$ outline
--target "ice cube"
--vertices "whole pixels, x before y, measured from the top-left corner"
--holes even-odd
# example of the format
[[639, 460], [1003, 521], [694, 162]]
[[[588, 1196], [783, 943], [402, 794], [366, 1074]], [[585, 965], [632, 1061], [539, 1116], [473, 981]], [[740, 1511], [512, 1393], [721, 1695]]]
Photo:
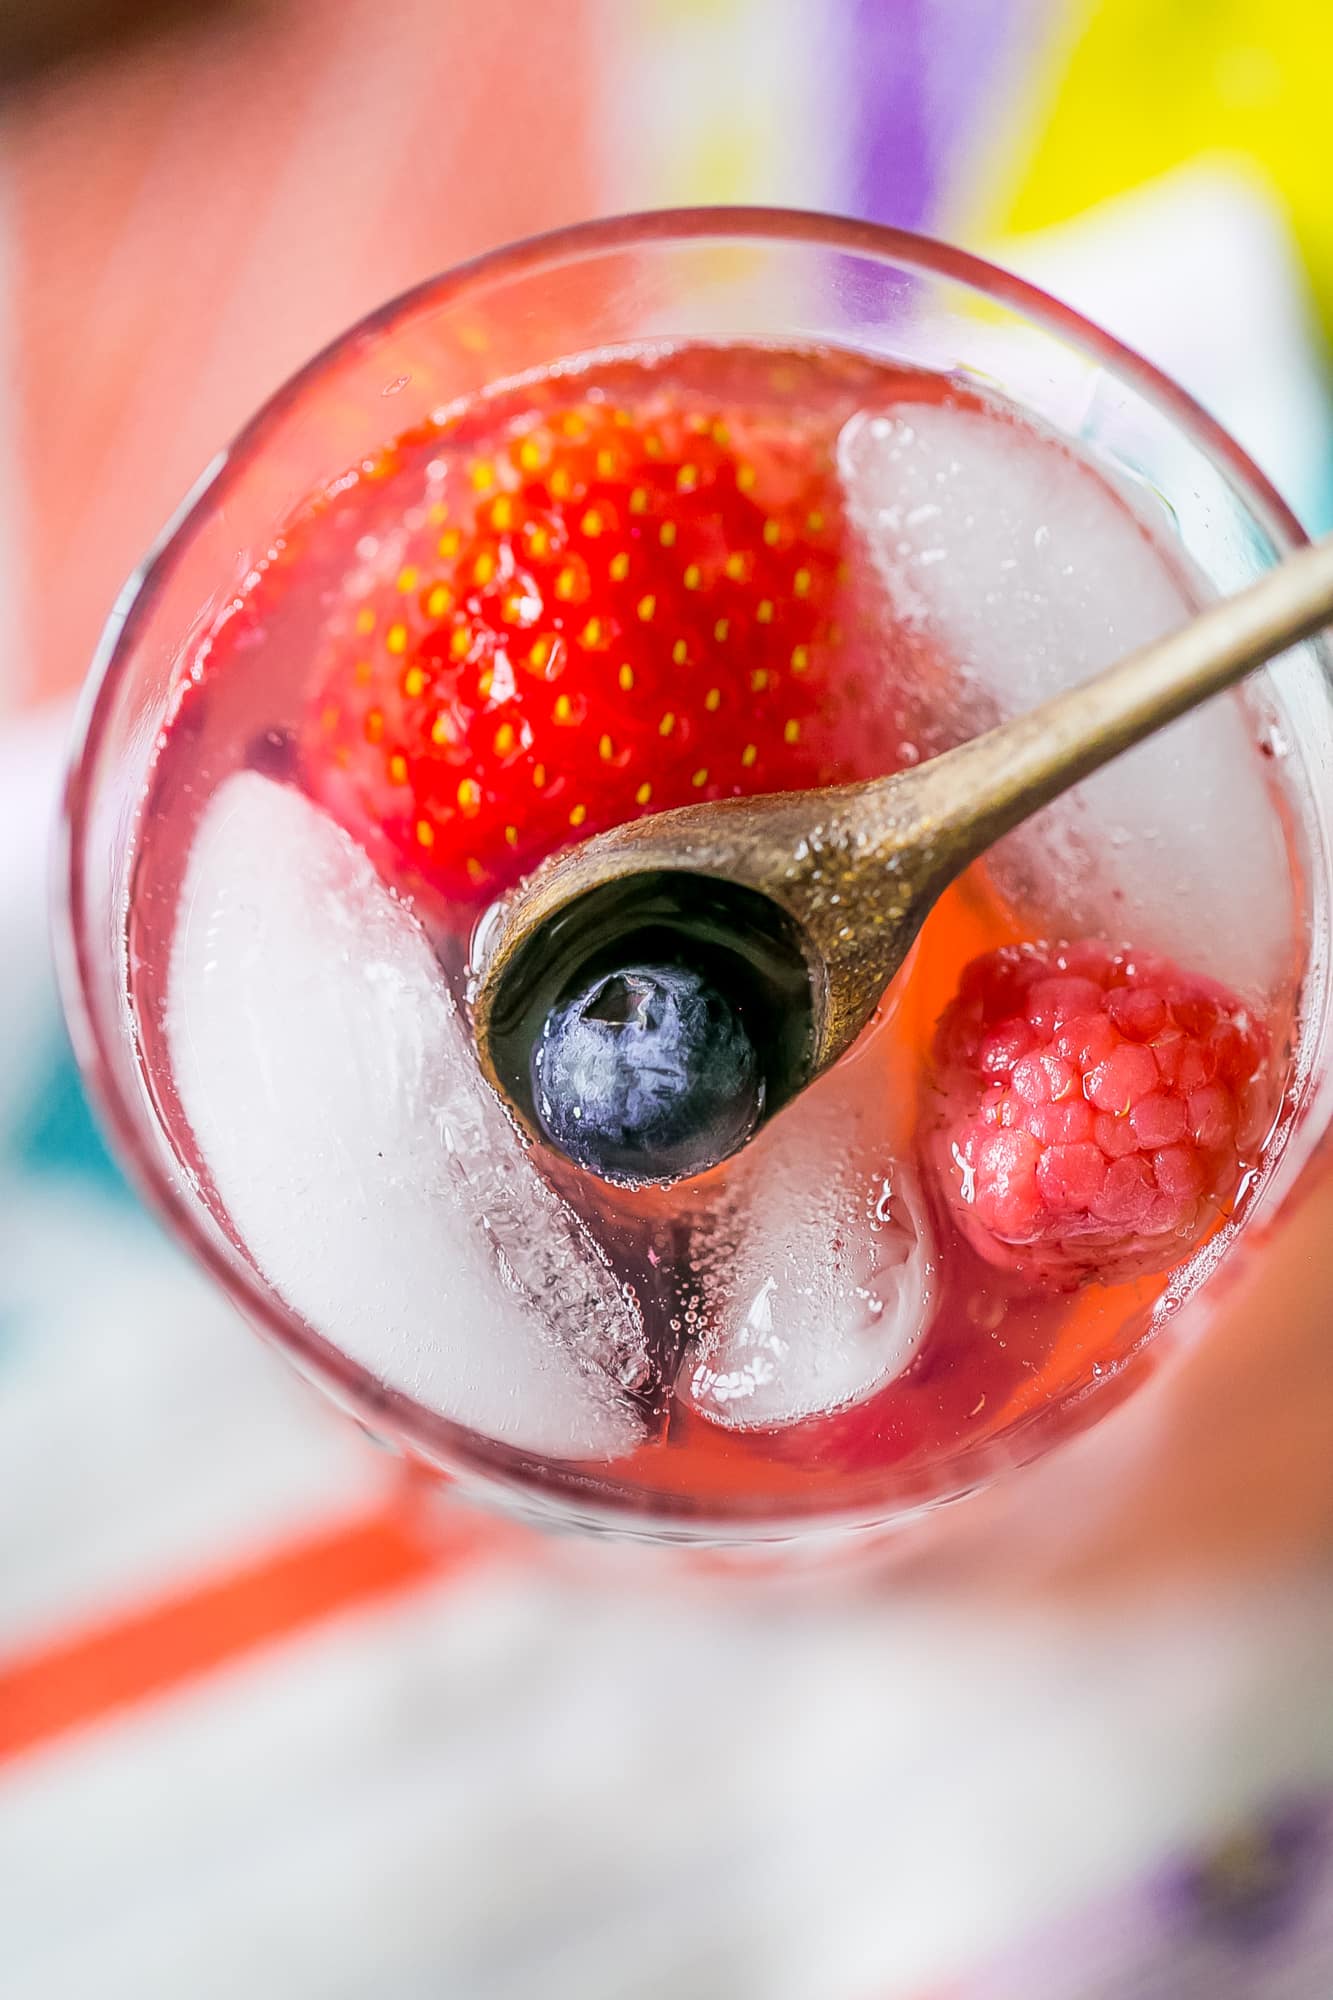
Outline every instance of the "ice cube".
[[522, 1449], [572, 1460], [611, 1457], [634, 1445], [644, 1422], [626, 1390], [641, 1387], [648, 1371], [642, 1324], [587, 1232], [546, 1184], [477, 1069], [468, 1034], [425, 935], [348, 836], [301, 794], [250, 771], [227, 780], [209, 804], [192, 846], [173, 946], [166, 1019], [174, 1083], [209, 1177], [233, 1227], [268, 1284], [313, 1328], [384, 1382], [449, 1418]]
[[[912, 403], [853, 417], [840, 437], [840, 463], [851, 515], [902, 634], [898, 657], [924, 750], [940, 749], [1043, 700], [1184, 621], [1192, 607], [1183, 558], [1176, 564], [1161, 545], [1170, 525], [1160, 505], [1155, 534], [1098, 472], [1057, 441], [1001, 416], [971, 409]], [[1104, 935], [1176, 958], [1257, 998], [1277, 993], [1292, 957], [1295, 917], [1293, 885], [1279, 817], [1246, 711], [1235, 696], [1218, 699], [1112, 764], [1002, 843], [992, 858], [997, 884], [1049, 932]]]
[[703, 1331], [686, 1356], [678, 1386], [685, 1400], [710, 1421], [735, 1429], [772, 1428], [861, 1401], [907, 1368], [929, 1326], [934, 1298], [934, 1251], [922, 1193], [909, 1165], [913, 1092], [908, 1057], [892, 1031], [882, 1028], [761, 1133], [730, 1170], [724, 1192], [691, 1218], [693, 1314]]

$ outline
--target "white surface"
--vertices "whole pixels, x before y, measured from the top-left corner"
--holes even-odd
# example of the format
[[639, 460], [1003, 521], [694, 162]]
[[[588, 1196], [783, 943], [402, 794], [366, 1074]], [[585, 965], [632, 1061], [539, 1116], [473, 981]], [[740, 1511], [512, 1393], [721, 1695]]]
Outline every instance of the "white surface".
[[1329, 503], [1333, 461], [1333, 425], [1324, 378], [1326, 368], [1307, 282], [1281, 205], [1252, 162], [1220, 154], [1192, 162], [1096, 207], [1069, 223], [990, 246], [990, 254], [1085, 314], [1180, 382], [1236, 437], [1307, 524], [1314, 525]]
[[30, 1066], [51, 1037], [56, 995], [47, 942], [48, 903], [51, 891], [46, 859], [54, 827], [69, 719], [64, 707], [39, 711], [5, 727], [0, 742], [0, 986], [0, 1134], [28, 1089]]
[[172, 953], [167, 1018], [173, 1069], [182, 1105], [222, 1203], [258, 1267], [293, 1308], [348, 1355], [434, 1410], [498, 1439], [563, 1458], [605, 1458], [632, 1446], [642, 1427], [634, 1407], [596, 1362], [604, 1356], [627, 1382], [646, 1372], [641, 1323], [587, 1234], [542, 1180], [476, 1067], [467, 1034], [424, 934], [347, 835], [301, 795], [251, 772], [228, 779], [208, 805], [191, 850]]
[[0, 1824], [0, 1930], [6, 2000], [280, 2000], [797, 2000], [914, 2000], [1057, 1913], [1102, 1894], [1190, 1840], [1223, 1830], [1258, 1797], [1319, 1783], [1333, 1773], [1328, 1687], [1333, 1621], [1327, 1597], [1296, 1589], [1053, 1618], [953, 1613], [913, 1600], [775, 1602], [729, 1585], [680, 1593], [641, 1551], [628, 1569], [594, 1546], [583, 1578], [494, 1571], [337, 1624], [7, 1775]]
[[90, 1188], [0, 1181], [0, 1646], [7, 1650], [172, 1590], [205, 1570], [232, 1565], [242, 1551], [322, 1526], [382, 1493], [386, 1463], [355, 1430], [266, 1351], [210, 1282], [165, 1243], [146, 1217]]

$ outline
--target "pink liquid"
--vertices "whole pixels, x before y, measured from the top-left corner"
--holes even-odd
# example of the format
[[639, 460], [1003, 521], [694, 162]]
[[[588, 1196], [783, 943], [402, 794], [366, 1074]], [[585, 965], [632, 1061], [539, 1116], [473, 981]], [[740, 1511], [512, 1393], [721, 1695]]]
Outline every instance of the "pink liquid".
[[[933, 1233], [933, 1305], [927, 1330], [904, 1372], [859, 1402], [774, 1427], [737, 1430], [709, 1420], [684, 1392], [692, 1363], [690, 1342], [708, 1315], [693, 1245], [696, 1190], [615, 1190], [539, 1153], [548, 1180], [586, 1222], [645, 1315], [653, 1376], [637, 1386], [649, 1423], [643, 1443], [610, 1463], [569, 1465], [516, 1453], [480, 1454], [522, 1478], [642, 1509], [726, 1518], [862, 1508], [959, 1489], [999, 1460], [1050, 1442], [1105, 1406], [1136, 1377], [1170, 1273], [1059, 1291], [985, 1261], [963, 1236], [927, 1169], [919, 1169]], [[239, 589], [233, 614], [181, 667], [181, 696], [161, 746], [139, 844], [130, 923], [133, 1000], [147, 1078], [166, 1129], [229, 1233], [235, 1234], [177, 1094], [166, 1028], [166, 977], [192, 841], [210, 798], [236, 772], [255, 769], [282, 783], [309, 787], [309, 716], [319, 676], [345, 638], [367, 560], [380, 561], [404, 522], [451, 498], [466, 506], [468, 472], [531, 393], [522, 389], [468, 412], [452, 428], [400, 438], [358, 476], [312, 498], [262, 572]], [[962, 407], [997, 425], [1014, 422], [934, 376], [904, 374], [858, 358], [710, 349], [684, 353], [649, 372], [633, 359], [597, 375], [631, 412], [642, 398], [681, 393], [693, 406], [760, 409], [828, 439], [857, 411], [916, 403]], [[907, 1077], [916, 1108], [906, 1121], [924, 1135], [933, 1120], [930, 1050], [936, 1024], [970, 959], [1001, 944], [1043, 934], [1041, 915], [979, 866], [942, 898], [880, 1021], [847, 1060], [864, 1102], [885, 1105]], [[953, 669], [945, 645], [917, 619], [894, 624], [881, 590], [854, 564], [839, 609], [848, 633], [846, 669], [862, 706], [855, 761], [826, 774], [836, 780], [891, 769], [933, 747], [934, 703]], [[464, 1001], [466, 940], [497, 885], [479, 881], [473, 900], [442, 897], [410, 860], [374, 854], [427, 931], [458, 999]], [[733, 1161], [707, 1177], [709, 1201], [737, 1167]], [[1116, 909], [1107, 909], [1101, 934], [1122, 943]], [[1280, 1023], [1273, 1099], [1282, 1088]], [[313, 1329], [337, 1348], [338, 1326]]]

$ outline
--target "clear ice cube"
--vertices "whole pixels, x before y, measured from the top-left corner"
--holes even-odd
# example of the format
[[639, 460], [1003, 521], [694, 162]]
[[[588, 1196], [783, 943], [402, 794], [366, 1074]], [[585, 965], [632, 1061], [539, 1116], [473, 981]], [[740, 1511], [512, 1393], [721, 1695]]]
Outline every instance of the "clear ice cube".
[[237, 1234], [268, 1284], [313, 1328], [378, 1378], [446, 1417], [525, 1450], [567, 1459], [605, 1459], [633, 1447], [645, 1425], [631, 1394], [649, 1375], [642, 1323], [588, 1233], [547, 1185], [477, 1069], [468, 1033], [425, 935], [349, 837], [300, 793], [250, 771], [226, 780], [205, 810], [189, 858], [170, 966], [166, 1021], [174, 1083], [208, 1175]]
[[862, 1401], [908, 1367], [931, 1321], [935, 1290], [934, 1248], [921, 1189], [909, 1164], [914, 1093], [909, 1059], [881, 1024], [858, 1049], [775, 1120], [736, 1161], [721, 1192], [698, 1200], [692, 1223], [691, 1319], [701, 1331], [685, 1357], [677, 1388], [700, 1415], [731, 1429], [772, 1428]]
[[[999, 416], [965, 408], [912, 403], [854, 417], [841, 433], [839, 459], [852, 520], [883, 588], [923, 752], [931, 753], [1036, 704], [1186, 620], [1192, 605], [1182, 558], [1177, 569], [1125, 497], [1060, 443]], [[1294, 892], [1280, 821], [1245, 710], [1235, 696], [1218, 699], [1115, 762], [1003, 842], [991, 859], [999, 888], [1056, 934], [1101, 935], [1171, 956], [1258, 998], [1278, 991], [1293, 953]], [[1166, 512], [1159, 509], [1158, 537], [1170, 536]]]

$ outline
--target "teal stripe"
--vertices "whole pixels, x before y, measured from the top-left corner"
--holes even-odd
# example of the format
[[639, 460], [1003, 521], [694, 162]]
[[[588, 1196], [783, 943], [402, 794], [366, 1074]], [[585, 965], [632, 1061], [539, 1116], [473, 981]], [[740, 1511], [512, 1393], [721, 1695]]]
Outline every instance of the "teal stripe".
[[133, 1197], [104, 1142], [93, 1117], [64, 1030], [56, 1030], [47, 1057], [35, 1067], [33, 1091], [6, 1148], [20, 1174], [71, 1177], [132, 1201]]

